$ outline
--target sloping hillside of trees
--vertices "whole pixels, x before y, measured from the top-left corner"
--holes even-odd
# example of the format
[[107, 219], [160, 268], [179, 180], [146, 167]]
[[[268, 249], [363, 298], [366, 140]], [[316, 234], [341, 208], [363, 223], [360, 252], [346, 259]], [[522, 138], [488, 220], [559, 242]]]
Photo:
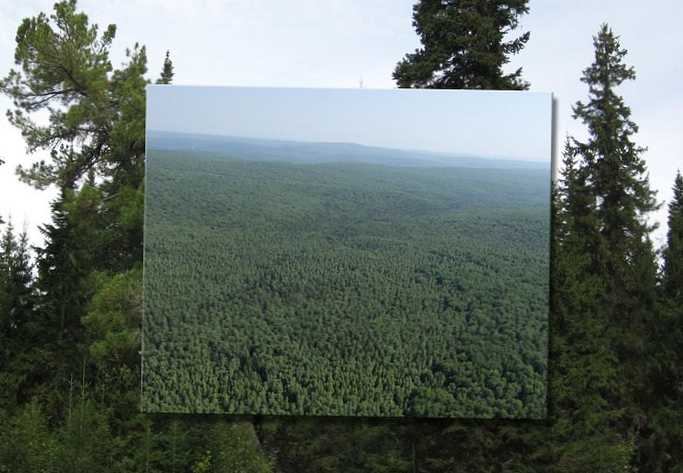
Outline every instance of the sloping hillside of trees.
[[549, 170], [480, 169], [429, 167], [402, 167], [363, 163], [297, 164], [285, 161], [254, 161], [196, 152], [148, 150], [147, 203], [145, 227], [144, 410], [151, 412], [210, 412], [269, 414], [489, 417], [543, 417], [545, 413], [548, 300]]

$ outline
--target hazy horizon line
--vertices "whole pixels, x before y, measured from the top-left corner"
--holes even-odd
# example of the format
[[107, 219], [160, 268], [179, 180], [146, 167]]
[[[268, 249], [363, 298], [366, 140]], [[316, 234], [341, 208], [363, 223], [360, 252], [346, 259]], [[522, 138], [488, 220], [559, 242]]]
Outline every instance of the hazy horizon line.
[[370, 145], [356, 142], [338, 141], [306, 141], [291, 139], [274, 138], [255, 136], [235, 135], [206, 132], [168, 130], [155, 128], [146, 128], [145, 135], [149, 132], [157, 132], [173, 134], [179, 134], [196, 135], [212, 137], [268, 141], [284, 143], [307, 144], [328, 144], [351, 145], [370, 148], [401, 151], [404, 152], [419, 152], [433, 154], [445, 157], [465, 157], [485, 159], [535, 163], [551, 165], [551, 155], [547, 160], [536, 158], [524, 159], [507, 155], [487, 155], [470, 152], [440, 151], [425, 149]]

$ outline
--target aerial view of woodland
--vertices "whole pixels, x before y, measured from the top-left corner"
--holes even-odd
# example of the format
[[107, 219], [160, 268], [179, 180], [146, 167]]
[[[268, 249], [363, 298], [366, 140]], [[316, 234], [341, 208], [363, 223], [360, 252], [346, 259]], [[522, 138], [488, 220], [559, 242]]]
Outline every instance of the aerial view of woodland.
[[143, 353], [143, 409], [154, 412], [218, 412], [240, 414], [542, 418], [545, 414], [548, 318], [550, 164], [493, 161], [477, 158], [456, 158], [340, 143], [303, 143], [187, 135], [151, 131], [148, 136], [145, 238]]

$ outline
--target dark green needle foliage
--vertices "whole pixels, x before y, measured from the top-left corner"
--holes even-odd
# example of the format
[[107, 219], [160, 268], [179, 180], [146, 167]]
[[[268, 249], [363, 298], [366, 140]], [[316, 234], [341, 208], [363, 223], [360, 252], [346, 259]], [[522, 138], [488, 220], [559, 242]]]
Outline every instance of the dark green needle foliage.
[[[643, 356], [643, 344], [637, 333], [651, 324], [655, 308], [657, 267], [649, 234], [653, 228], [644, 217], [658, 207], [648, 181], [645, 163], [642, 156], [646, 149], [637, 145], [633, 138], [638, 129], [631, 119], [630, 109], [616, 92], [618, 86], [625, 81], [635, 79], [634, 69], [623, 62], [627, 51], [621, 47], [618, 38], [607, 25], [602, 25], [594, 39], [595, 57], [593, 64], [584, 71], [582, 81], [588, 85], [589, 97], [586, 102], [578, 102], [574, 108], [574, 115], [588, 127], [589, 137], [586, 141], [572, 140], [571, 151], [582, 157], [586, 183], [592, 191], [591, 212], [594, 219], [593, 231], [598, 235], [597, 244], [592, 248], [594, 272], [603, 274], [605, 288], [596, 299], [614, 337], [618, 355], [624, 359], [622, 366], [626, 374], [635, 375], [638, 368], [627, 364]], [[587, 229], [582, 233], [589, 236], [592, 231]], [[621, 381], [620, 386], [631, 384]]]
[[551, 450], [561, 471], [622, 471], [645, 461], [645, 448], [638, 449], [639, 435], [647, 436], [647, 419], [651, 405], [647, 372], [648, 344], [657, 323], [655, 254], [649, 236], [652, 227], [646, 223], [646, 215], [657, 207], [648, 182], [642, 148], [633, 142], [638, 127], [630, 120], [630, 110], [616, 91], [621, 83], [636, 78], [633, 68], [623, 63], [626, 53], [609, 27], [604, 24], [594, 38], [595, 60], [584, 72], [581, 80], [588, 85], [589, 99], [575, 104], [574, 113], [588, 128], [588, 140], [569, 139], [565, 148], [563, 178], [560, 187], [556, 227], [558, 231], [553, 274], [558, 300], [552, 311], [553, 341], [551, 389], [552, 409], [558, 418], [551, 430], [556, 443]]
[[[30, 257], [30, 252], [26, 232], [16, 235], [12, 222], [8, 221], [0, 238], [0, 367], [8, 366], [16, 360], [14, 355], [23, 342], [31, 332], [32, 316], [35, 309], [35, 289], [32, 275], [33, 267]], [[17, 399], [10, 394], [22, 380], [22, 374], [1, 373], [0, 378], [0, 389], [9, 394], [0, 404], [0, 408], [16, 405]]]
[[520, 52], [528, 41], [531, 33], [525, 32], [513, 38], [521, 16], [529, 12], [528, 0], [420, 0], [413, 6], [413, 24], [420, 38], [422, 46], [399, 62], [394, 70], [393, 77], [399, 87], [474, 89], [528, 89], [528, 83], [521, 78], [522, 68], [510, 73], [504, 73], [504, 66], [509, 63], [511, 56]]
[[683, 176], [678, 169], [673, 188], [673, 197], [668, 207], [668, 229], [666, 246], [663, 253], [664, 268], [663, 269], [664, 288], [668, 296], [675, 301], [681, 301], [683, 297], [683, 259]]
[[158, 84], [171, 84], [174, 74], [174, 70], [172, 62], [170, 58], [170, 53], [171, 52], [167, 51], [163, 64], [163, 68], [159, 78], [156, 82]]
[[653, 470], [660, 467], [662, 471], [676, 471], [683, 463], [683, 451], [679, 448], [683, 441], [683, 351], [683, 274], [681, 270], [683, 266], [683, 178], [678, 170], [674, 181], [672, 198], [668, 206], [668, 228], [666, 241], [662, 253], [662, 261], [661, 282], [656, 323], [651, 332], [649, 349], [651, 366], [646, 395], [650, 402], [650, 415], [642, 457], [643, 463]]

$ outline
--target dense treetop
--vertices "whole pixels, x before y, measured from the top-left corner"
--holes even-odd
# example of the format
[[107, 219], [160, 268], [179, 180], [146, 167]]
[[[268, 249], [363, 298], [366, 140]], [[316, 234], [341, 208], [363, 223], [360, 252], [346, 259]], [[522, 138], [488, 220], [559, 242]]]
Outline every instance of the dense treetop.
[[529, 12], [528, 0], [420, 0], [413, 6], [413, 24], [420, 38], [422, 46], [399, 62], [392, 74], [399, 87], [474, 89], [527, 89], [529, 84], [521, 78], [521, 67], [512, 73], [505, 73], [503, 69], [513, 55], [521, 51], [529, 39], [531, 33], [525, 32], [514, 38], [509, 38], [518, 25], [520, 16]]

